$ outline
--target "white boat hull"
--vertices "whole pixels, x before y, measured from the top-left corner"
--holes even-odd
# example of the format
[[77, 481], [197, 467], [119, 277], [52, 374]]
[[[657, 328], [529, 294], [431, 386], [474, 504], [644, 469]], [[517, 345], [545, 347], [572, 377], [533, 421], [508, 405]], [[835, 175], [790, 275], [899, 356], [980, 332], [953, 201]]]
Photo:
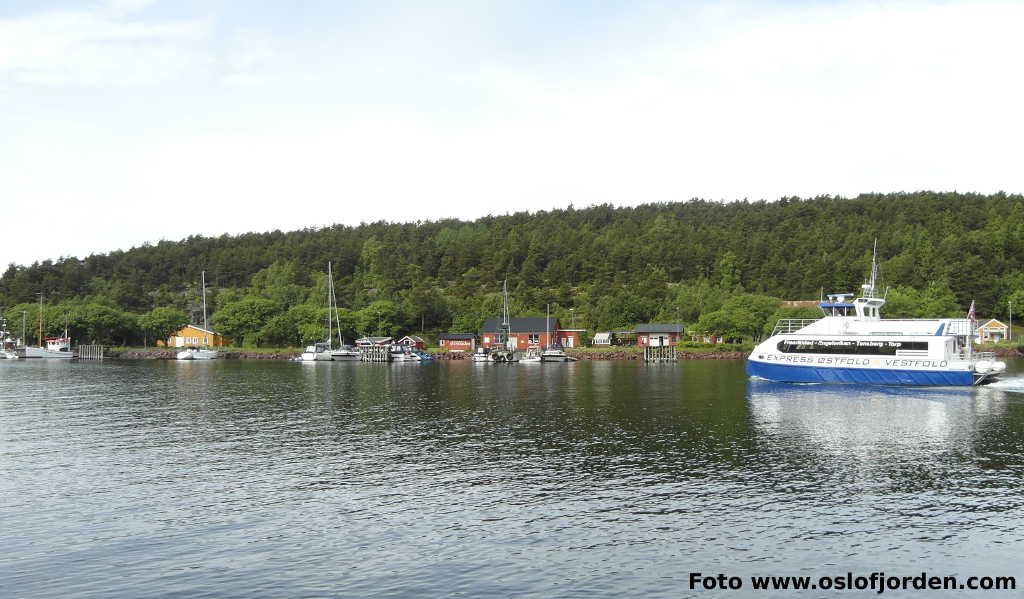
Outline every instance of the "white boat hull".
[[306, 362], [332, 361], [332, 355], [328, 352], [305, 352], [301, 354], [300, 360]]
[[74, 357], [74, 353], [71, 351], [65, 351], [53, 350], [36, 347], [25, 347], [25, 358], [36, 358], [59, 359], [69, 359]]
[[217, 359], [219, 352], [214, 350], [196, 349], [191, 349], [178, 352], [176, 359], [179, 360], [208, 360]]

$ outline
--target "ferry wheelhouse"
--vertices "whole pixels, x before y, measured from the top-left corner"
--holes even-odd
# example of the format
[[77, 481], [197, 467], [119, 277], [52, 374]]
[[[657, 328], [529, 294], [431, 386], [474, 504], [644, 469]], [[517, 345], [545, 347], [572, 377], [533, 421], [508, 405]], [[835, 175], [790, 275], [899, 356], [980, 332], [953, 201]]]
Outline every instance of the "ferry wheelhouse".
[[747, 362], [747, 374], [772, 381], [802, 383], [848, 383], [925, 386], [964, 386], [985, 384], [994, 380], [1006, 370], [1006, 364], [996, 360], [994, 352], [979, 352], [972, 349], [975, 327], [973, 318], [901, 319], [882, 319], [879, 312], [886, 301], [874, 292], [877, 267], [873, 267], [871, 281], [863, 286], [863, 296], [853, 299], [852, 294], [833, 294], [818, 305], [825, 314], [821, 319], [784, 319], [779, 321], [770, 337], [755, 347]]

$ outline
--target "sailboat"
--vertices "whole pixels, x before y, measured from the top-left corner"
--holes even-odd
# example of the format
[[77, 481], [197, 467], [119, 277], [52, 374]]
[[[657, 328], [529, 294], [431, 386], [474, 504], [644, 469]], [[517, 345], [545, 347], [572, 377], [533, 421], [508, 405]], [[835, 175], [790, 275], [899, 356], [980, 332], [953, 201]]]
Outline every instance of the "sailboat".
[[559, 343], [551, 343], [550, 318], [550, 304], [547, 307], [545, 327], [548, 341], [548, 346], [541, 351], [540, 358], [542, 362], [564, 362], [575, 361], [578, 359], [568, 355]]
[[[332, 265], [328, 261], [327, 284], [327, 306], [328, 310], [327, 321], [327, 341], [308, 346], [299, 359], [304, 362], [327, 361], [343, 361], [358, 360], [360, 356], [357, 349], [344, 343], [341, 330], [341, 326], [334, 286], [332, 270]], [[332, 341], [335, 322], [337, 326], [339, 346], [336, 350], [332, 346]]]
[[69, 359], [75, 357], [71, 347], [71, 341], [68, 331], [68, 323], [66, 318], [64, 334], [62, 337], [42, 338], [43, 318], [43, 301], [42, 294], [40, 294], [39, 315], [39, 337], [38, 346], [25, 348], [24, 353], [24, 358], [48, 358]]
[[[176, 360], [210, 360], [219, 358], [219, 352], [208, 347], [191, 347], [179, 352], [176, 356]], [[205, 285], [205, 271], [202, 271], [202, 294], [203, 316], [203, 330], [212, 336], [214, 334], [210, 330], [207, 323], [206, 288]]]
[[0, 315], [0, 359], [17, 359], [21, 356], [17, 355], [16, 349], [18, 342], [11, 337], [7, 329], [7, 320]]

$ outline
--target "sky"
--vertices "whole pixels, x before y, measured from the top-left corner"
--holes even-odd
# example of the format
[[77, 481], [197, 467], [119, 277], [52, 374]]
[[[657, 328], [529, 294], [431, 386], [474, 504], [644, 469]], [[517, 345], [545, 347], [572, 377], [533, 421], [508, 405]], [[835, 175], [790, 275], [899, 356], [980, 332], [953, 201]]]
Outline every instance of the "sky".
[[84, 1], [4, 0], [0, 8], [0, 265], [103, 253], [166, 240], [380, 221], [409, 222], [610, 203], [619, 206], [704, 199], [726, 201], [927, 190], [990, 193], [1024, 191], [1020, 146], [1024, 137], [1024, 83], [1019, 62], [1024, 53], [1024, 2], [950, 1], [804, 1], [516, 0], [414, 1], [108, 0]]

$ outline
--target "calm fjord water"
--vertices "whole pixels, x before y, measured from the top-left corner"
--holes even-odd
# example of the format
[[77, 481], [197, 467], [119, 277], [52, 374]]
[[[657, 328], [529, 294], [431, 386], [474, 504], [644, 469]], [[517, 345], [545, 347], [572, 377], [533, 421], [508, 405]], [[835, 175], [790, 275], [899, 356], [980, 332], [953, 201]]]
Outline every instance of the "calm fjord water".
[[[928, 574], [967, 576], [1014, 575], [1024, 584], [1024, 477], [1024, 367], [1014, 361], [1009, 381], [978, 389], [930, 389], [776, 384], [746, 379], [741, 361], [705, 361], [653, 366], [630, 362], [498, 365], [451, 362], [422, 364], [296, 363], [243, 361], [66, 363], [57, 361], [0, 361], [0, 519], [0, 589], [10, 598], [269, 597], [710, 597], [724, 593], [689, 590], [689, 573], [748, 575]], [[789, 597], [795, 592], [747, 591], [732, 596]], [[920, 591], [893, 591], [885, 596], [921, 596]]]

